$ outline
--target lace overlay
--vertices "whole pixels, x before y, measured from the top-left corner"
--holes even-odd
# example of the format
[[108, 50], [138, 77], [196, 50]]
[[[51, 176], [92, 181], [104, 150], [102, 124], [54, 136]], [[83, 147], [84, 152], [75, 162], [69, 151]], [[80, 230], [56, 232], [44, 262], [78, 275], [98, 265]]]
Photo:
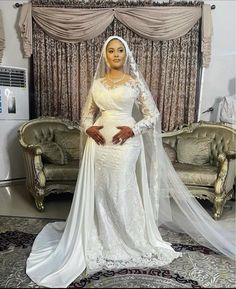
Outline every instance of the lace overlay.
[[129, 78], [129, 79], [122, 82], [115, 83], [111, 86], [107, 81], [105, 77], [101, 79], [100, 78], [100, 82], [108, 89], [112, 89], [117, 88], [121, 86], [133, 86], [133, 88], [135, 84], [135, 80], [131, 78]]
[[[100, 115], [94, 125], [103, 125], [101, 131], [106, 141], [105, 145], [96, 145], [95, 156], [95, 207], [93, 225], [88, 240], [88, 245], [85, 253], [88, 274], [103, 269], [118, 269], [130, 267], [154, 267], [164, 265], [169, 263], [175, 258], [179, 257], [181, 254], [174, 251], [169, 243], [163, 241], [158, 235], [157, 246], [153, 246], [149, 240], [147, 229], [147, 220], [136, 174], [136, 166], [142, 147], [140, 135], [153, 127], [156, 116], [154, 115], [155, 111], [148, 99], [134, 80], [110, 88], [102, 79], [95, 81], [92, 91], [92, 97], [89, 101], [85, 115], [89, 116], [90, 121], [94, 118], [94, 111], [100, 110]], [[122, 145], [113, 145], [111, 140], [113, 135], [119, 130], [115, 127], [125, 125], [132, 127], [135, 132], [135, 136], [129, 139]], [[135, 102], [138, 104], [143, 114], [144, 118], [136, 123], [131, 114], [133, 106]]]
[[[140, 135], [144, 133], [150, 129], [153, 128], [159, 115], [155, 105], [151, 100], [145, 89], [141, 86], [139, 82], [131, 78], [124, 83], [120, 84], [116, 84], [112, 87], [108, 84], [104, 78], [96, 80], [88, 96], [88, 99], [82, 112], [81, 122], [84, 130], [85, 130], [94, 124], [95, 116], [99, 109], [99, 105], [97, 106], [94, 98], [94, 94], [98, 96], [98, 92], [104, 93], [104, 89], [108, 91], [111, 95], [115, 94], [111, 91], [121, 90], [121, 94], [126, 89], [129, 93], [130, 89], [134, 95], [133, 102], [130, 103], [131, 107], [135, 101], [143, 115], [143, 119], [131, 127], [135, 135]], [[129, 109], [128, 113], [131, 115], [131, 111]], [[96, 91], [94, 92], [95, 87], [96, 87]]]

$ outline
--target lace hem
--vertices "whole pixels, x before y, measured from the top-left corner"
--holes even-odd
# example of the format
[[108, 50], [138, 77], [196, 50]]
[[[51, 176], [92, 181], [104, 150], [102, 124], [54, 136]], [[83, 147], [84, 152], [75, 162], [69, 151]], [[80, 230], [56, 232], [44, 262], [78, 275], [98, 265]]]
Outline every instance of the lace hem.
[[173, 249], [155, 248], [155, 252], [151, 252], [147, 253], [127, 259], [117, 260], [112, 259], [107, 256], [100, 256], [95, 259], [93, 255], [87, 256], [87, 263], [86, 274], [92, 274], [103, 269], [110, 270], [117, 270], [127, 268], [145, 268], [143, 267], [153, 268], [162, 266], [166, 265], [170, 263], [175, 259], [182, 256], [182, 253], [174, 251]]

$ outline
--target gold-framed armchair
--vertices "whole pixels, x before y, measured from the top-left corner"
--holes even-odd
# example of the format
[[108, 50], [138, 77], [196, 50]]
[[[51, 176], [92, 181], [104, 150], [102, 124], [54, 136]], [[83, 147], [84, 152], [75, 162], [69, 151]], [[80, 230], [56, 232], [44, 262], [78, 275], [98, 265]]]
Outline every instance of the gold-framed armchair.
[[79, 162], [81, 154], [80, 149], [80, 128], [78, 123], [57, 117], [40, 117], [28, 121], [21, 125], [18, 131], [19, 141], [23, 151], [26, 175], [26, 186], [28, 190], [34, 198], [36, 208], [40, 211], [44, 211], [44, 198], [51, 193], [57, 194], [62, 193], [73, 193], [77, 178], [79, 167]]
[[175, 169], [184, 183], [197, 199], [208, 199], [213, 205], [213, 209], [212, 213], [215, 220], [220, 219], [223, 213], [225, 203], [232, 198], [234, 191], [236, 172], [236, 130], [227, 123], [201, 121], [199, 122], [180, 126], [172, 131], [162, 133], [163, 144], [166, 151], [169, 156]]

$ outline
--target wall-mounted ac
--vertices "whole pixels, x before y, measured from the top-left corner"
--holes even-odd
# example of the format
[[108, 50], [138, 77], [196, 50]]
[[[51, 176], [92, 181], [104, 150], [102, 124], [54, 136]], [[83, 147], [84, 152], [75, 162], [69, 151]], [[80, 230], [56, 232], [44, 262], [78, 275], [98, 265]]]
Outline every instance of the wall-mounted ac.
[[29, 119], [29, 100], [28, 77], [27, 69], [7, 66], [0, 66], [0, 136], [0, 182], [3, 182], [17, 179], [25, 177], [23, 157], [21, 149], [19, 145], [17, 131], [21, 124]]

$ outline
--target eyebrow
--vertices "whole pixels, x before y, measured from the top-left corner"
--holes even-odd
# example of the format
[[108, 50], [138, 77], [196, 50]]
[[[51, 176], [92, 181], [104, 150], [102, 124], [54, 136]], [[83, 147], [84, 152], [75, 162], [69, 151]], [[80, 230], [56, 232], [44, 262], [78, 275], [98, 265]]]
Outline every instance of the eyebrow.
[[[115, 48], [109, 47], [106, 49], [113, 49]], [[118, 47], [118, 49], [122, 49], [120, 48], [124, 49], [124, 47]]]

